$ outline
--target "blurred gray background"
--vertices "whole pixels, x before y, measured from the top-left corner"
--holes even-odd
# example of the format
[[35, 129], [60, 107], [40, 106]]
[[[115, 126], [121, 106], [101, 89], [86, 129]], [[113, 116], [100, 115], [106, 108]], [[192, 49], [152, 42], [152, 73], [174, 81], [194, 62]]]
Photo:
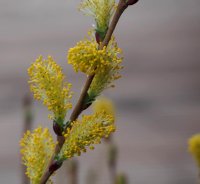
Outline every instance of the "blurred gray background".
[[[116, 88], [106, 91], [105, 95], [109, 97], [115, 102], [117, 110], [117, 131], [114, 137], [115, 142], [119, 147], [118, 172], [123, 172], [128, 175], [130, 184], [195, 184], [197, 180], [197, 168], [187, 149], [187, 140], [191, 135], [200, 131], [200, 13], [200, 0], [141, 0], [138, 4], [128, 9], [124, 14], [119, 23], [115, 34], [120, 47], [124, 50], [124, 64], [123, 77], [116, 84]], [[80, 0], [0, 0], [0, 106], [0, 184], [21, 184], [19, 147], [18, 143], [22, 133], [23, 125], [23, 118], [22, 101], [23, 97], [29, 90], [27, 83], [28, 78], [26, 70], [39, 55], [46, 57], [50, 54], [61, 65], [70, 82], [73, 82], [73, 89], [76, 93], [74, 99], [78, 96], [80, 88], [85, 79], [83, 75], [74, 73], [70, 65], [66, 65], [66, 58], [67, 50], [86, 35], [93, 22], [90, 17], [83, 17], [81, 13], [76, 10]], [[80, 184], [86, 184], [86, 174], [92, 169], [98, 173], [98, 184], [110, 184], [106, 167], [106, 153], [105, 145], [98, 145], [94, 151], [90, 151], [77, 159], [80, 163], [80, 173], [79, 178]], [[51, 123], [47, 118], [48, 111], [39, 103], [34, 103], [34, 128], [40, 123], [51, 128]], [[68, 184], [65, 175], [65, 167], [58, 174], [57, 184]]]

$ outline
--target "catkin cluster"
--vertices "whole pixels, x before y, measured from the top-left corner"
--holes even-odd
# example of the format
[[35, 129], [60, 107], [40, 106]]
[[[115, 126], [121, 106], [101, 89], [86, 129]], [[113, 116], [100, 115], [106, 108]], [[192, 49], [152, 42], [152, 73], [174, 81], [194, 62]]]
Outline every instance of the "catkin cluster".
[[[90, 115], [84, 115], [79, 119], [67, 119], [67, 111], [72, 108], [71, 97], [72, 99], [71, 83], [67, 82], [60, 66], [55, 62], [50, 55], [46, 60], [41, 55], [28, 69], [30, 89], [33, 93], [35, 99], [42, 101], [45, 106], [52, 112], [51, 119], [53, 119], [53, 128], [57, 136], [61, 136], [64, 140], [63, 144], [56, 144], [53, 140], [52, 136], [47, 128], [36, 128], [33, 132], [27, 131], [24, 135], [20, 142], [23, 163], [27, 166], [26, 174], [30, 178], [31, 184], [39, 184], [42, 180], [42, 176], [45, 171], [51, 171], [51, 174], [62, 165], [63, 161], [87, 151], [87, 148], [94, 149], [94, 144], [99, 144], [102, 138], [108, 137], [111, 133], [115, 131], [115, 123], [114, 125], [115, 116], [112, 103], [105, 99], [100, 102], [96, 102], [94, 106], [94, 113]], [[90, 105], [106, 88], [113, 87], [113, 82], [121, 77], [119, 72], [122, 68], [122, 64], [121, 50], [118, 46], [114, 36], [112, 36], [107, 46], [101, 45], [106, 35], [110, 21], [116, 9], [115, 0], [82, 0], [79, 8], [84, 14], [92, 16], [95, 22], [95, 28], [89, 32], [89, 37], [77, 43], [74, 47], [70, 48], [67, 54], [68, 64], [71, 64], [75, 72], [82, 72], [88, 76], [93, 76], [93, 79], [84, 97], [83, 102], [80, 106], [80, 112]], [[58, 145], [62, 146], [57, 150]], [[48, 165], [50, 160], [53, 161]]]

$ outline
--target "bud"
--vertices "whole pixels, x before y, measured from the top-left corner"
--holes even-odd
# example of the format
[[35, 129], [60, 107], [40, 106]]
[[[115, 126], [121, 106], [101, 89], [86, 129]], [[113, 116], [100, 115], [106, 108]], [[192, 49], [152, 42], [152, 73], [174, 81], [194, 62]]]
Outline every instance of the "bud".
[[126, 4], [128, 5], [132, 5], [138, 2], [140, 0], [128, 0]]
[[126, 175], [125, 174], [122, 174], [118, 175], [116, 179], [117, 179], [116, 184], [127, 184], [128, 183], [128, 179]]
[[53, 129], [56, 135], [61, 136], [62, 136], [63, 129], [54, 119], [53, 124]]
[[92, 102], [91, 102], [87, 104], [84, 104], [83, 109], [84, 110], [85, 110], [91, 106], [92, 104]]
[[[84, 102], [82, 109], [84, 110], [91, 106], [93, 102], [94, 100], [95, 102], [95, 98], [93, 97], [89, 97], [91, 96], [87, 93], [85, 97]], [[98, 33], [97, 32], [97, 34], [98, 34]]]
[[99, 45], [100, 43], [100, 36], [98, 32], [95, 33], [96, 41]]
[[62, 165], [63, 162], [61, 161], [54, 160], [52, 164], [51, 164], [49, 168], [49, 172], [52, 173], [59, 169]]

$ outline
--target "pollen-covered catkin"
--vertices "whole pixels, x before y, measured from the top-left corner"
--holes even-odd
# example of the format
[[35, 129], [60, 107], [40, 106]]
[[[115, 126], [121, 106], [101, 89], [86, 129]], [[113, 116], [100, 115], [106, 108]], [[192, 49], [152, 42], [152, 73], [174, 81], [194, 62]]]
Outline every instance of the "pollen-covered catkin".
[[29, 131], [26, 132], [20, 142], [22, 158], [23, 164], [27, 167], [26, 171], [26, 175], [30, 178], [31, 184], [38, 184], [41, 178], [44, 171], [48, 165], [49, 162], [53, 153], [55, 146], [52, 136], [47, 128], [44, 128], [40, 127], [35, 129], [32, 133]]
[[48, 106], [48, 110], [53, 112], [53, 119], [64, 119], [68, 110], [72, 108], [72, 104], [71, 104], [70, 100], [72, 96], [72, 91], [71, 93], [70, 89], [72, 85], [71, 84], [64, 81], [64, 76], [62, 72], [62, 68], [56, 64], [56, 62], [49, 56], [47, 60], [43, 60], [41, 56], [29, 67], [28, 72], [30, 78], [29, 82], [31, 91], [33, 92], [35, 99], [40, 100], [42, 100], [44, 105]]
[[64, 135], [66, 140], [60, 153], [59, 156], [62, 159], [67, 159], [72, 157], [76, 155], [80, 155], [82, 151], [83, 152], [86, 152], [87, 147], [91, 148], [89, 149], [94, 149], [93, 144], [99, 144], [102, 138], [104, 137], [108, 137], [111, 133], [115, 131], [114, 119], [112, 115], [108, 115], [105, 111], [101, 111], [92, 115], [83, 115], [81, 120], [77, 120], [72, 123], [72, 129], [67, 129], [67, 131], [65, 135]]
[[101, 50], [98, 49], [98, 42], [97, 44], [93, 37], [92, 39], [92, 35], [90, 32], [89, 36], [90, 34], [91, 39], [86, 39], [82, 41], [78, 42], [76, 46], [68, 50], [68, 63], [71, 64], [76, 72], [80, 71], [89, 75], [95, 74], [95, 76], [88, 92], [89, 94], [95, 98], [97, 96], [105, 89], [113, 86], [112, 82], [120, 78], [122, 76], [118, 73], [123, 67], [122, 68], [121, 63], [123, 58], [120, 55], [122, 52], [120, 48], [118, 46], [116, 42], [114, 37], [112, 37], [107, 47], [105, 47]]

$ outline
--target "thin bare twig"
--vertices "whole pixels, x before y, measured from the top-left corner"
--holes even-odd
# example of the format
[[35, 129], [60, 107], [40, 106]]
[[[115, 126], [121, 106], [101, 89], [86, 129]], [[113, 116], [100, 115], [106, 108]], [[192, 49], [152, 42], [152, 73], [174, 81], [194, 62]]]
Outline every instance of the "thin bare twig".
[[[27, 130], [31, 130], [33, 122], [32, 119], [33, 119], [32, 114], [31, 108], [32, 104], [32, 97], [31, 99], [30, 94], [29, 96], [28, 94], [24, 96], [23, 101], [24, 118], [23, 131], [23, 135]], [[26, 168], [23, 164], [22, 166], [22, 183], [24, 184], [28, 184], [30, 183], [28, 178], [25, 173], [26, 172]]]

